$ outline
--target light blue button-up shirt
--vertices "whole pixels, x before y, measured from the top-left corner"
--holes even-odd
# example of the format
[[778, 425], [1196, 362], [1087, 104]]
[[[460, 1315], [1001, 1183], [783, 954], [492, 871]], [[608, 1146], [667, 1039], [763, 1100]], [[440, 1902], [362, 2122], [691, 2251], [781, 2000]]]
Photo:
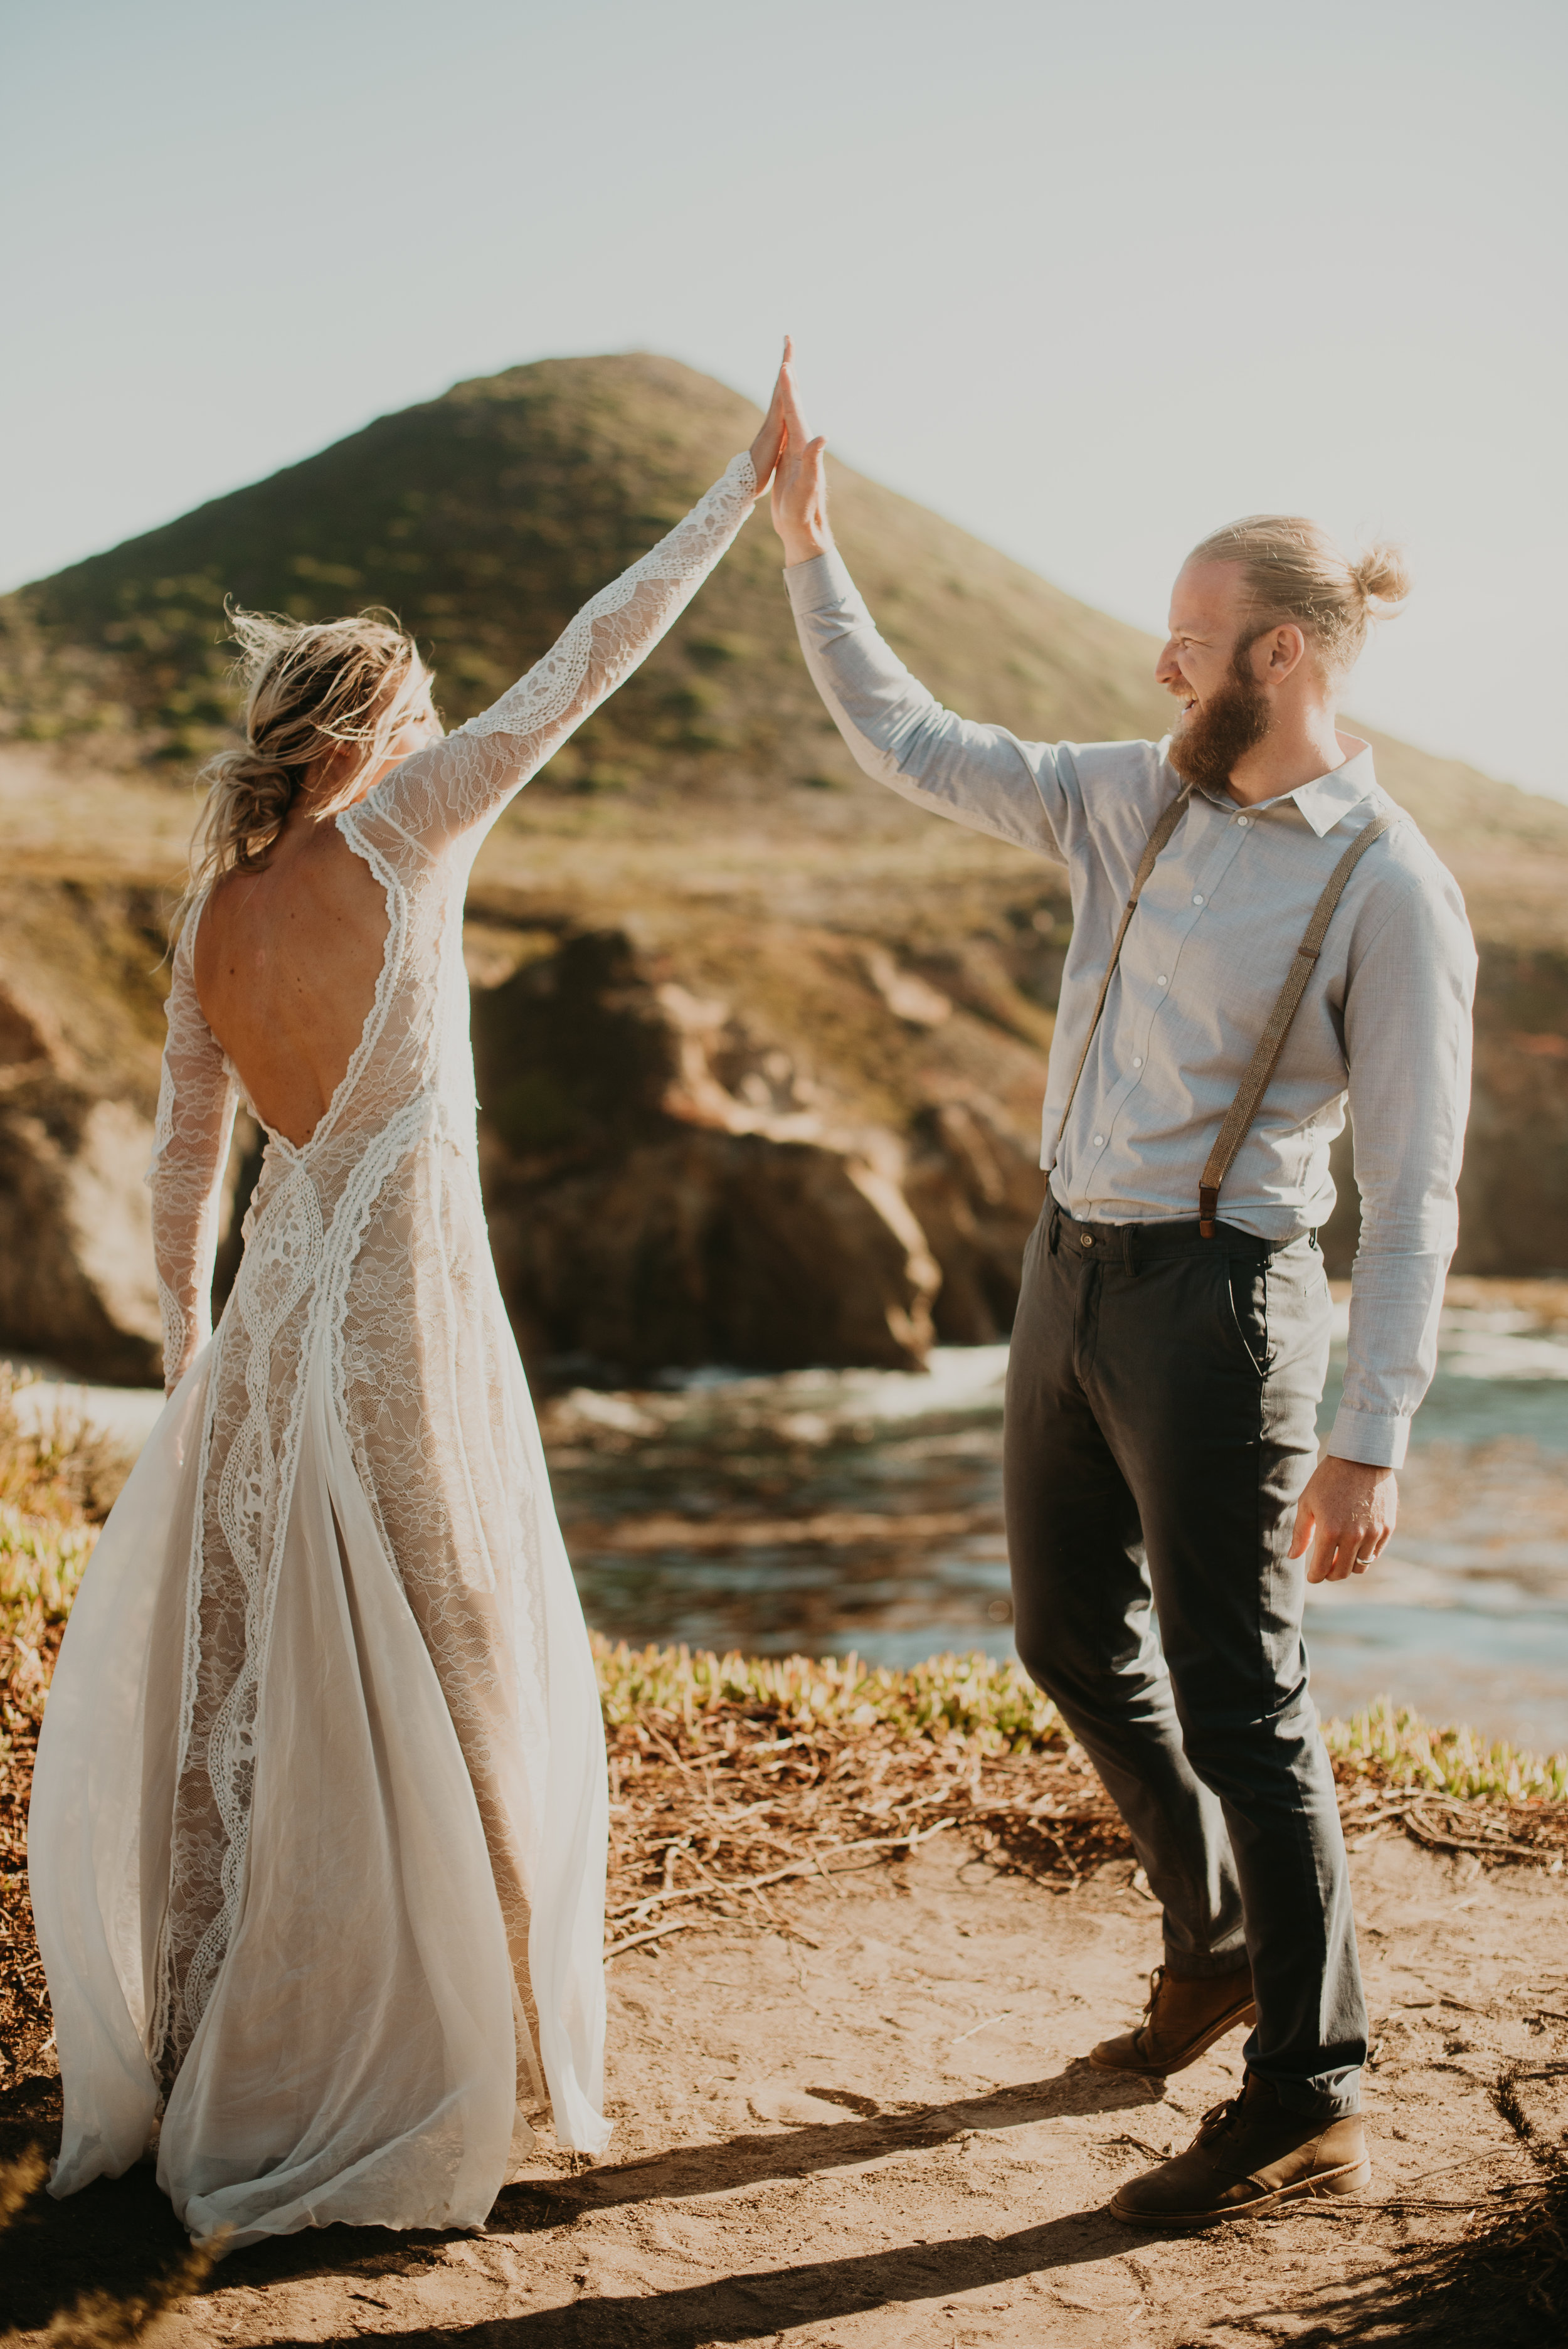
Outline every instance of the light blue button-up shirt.
[[1144, 843], [1181, 783], [1159, 743], [1038, 744], [955, 717], [913, 678], [880, 636], [840, 557], [832, 552], [785, 573], [807, 666], [860, 766], [914, 803], [1068, 866], [1074, 914], [1045, 1097], [1041, 1163], [1061, 1206], [1086, 1221], [1150, 1222], [1196, 1217], [1199, 1176], [1326, 880], [1356, 833], [1387, 808], [1397, 820], [1351, 874], [1260, 1111], [1224, 1181], [1222, 1219], [1277, 1245], [1321, 1226], [1336, 1204], [1328, 1151], [1350, 1111], [1363, 1216], [1353, 1284], [1348, 1372], [1329, 1448], [1341, 1457], [1397, 1467], [1433, 1369], [1443, 1282], [1457, 1235], [1456, 1189], [1468, 1103], [1475, 953], [1459, 889], [1410, 821], [1379, 792], [1368, 746], [1353, 741], [1344, 765], [1275, 800], [1243, 808], [1228, 796], [1197, 791], [1141, 894], [1058, 1149], [1063, 1105]]

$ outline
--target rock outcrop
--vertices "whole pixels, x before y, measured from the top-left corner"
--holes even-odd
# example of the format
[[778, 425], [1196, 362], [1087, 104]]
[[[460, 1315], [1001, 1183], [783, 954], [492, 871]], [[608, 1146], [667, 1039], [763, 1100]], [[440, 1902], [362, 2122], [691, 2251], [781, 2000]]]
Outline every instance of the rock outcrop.
[[5, 890], [0, 901], [0, 1340], [18, 1351], [47, 1355], [100, 1378], [140, 1382], [160, 1375], [160, 1318], [151, 1257], [149, 1202], [141, 1179], [150, 1155], [161, 1022], [156, 968], [163, 942], [152, 892], [92, 891], [36, 882]]
[[[823, 1362], [917, 1367], [934, 1342], [992, 1342], [1010, 1327], [1023, 1246], [1039, 1207], [1038, 1115], [1065, 931], [1051, 898], [993, 905], [986, 927], [948, 939], [924, 923], [877, 936], [682, 903], [655, 904], [603, 929], [512, 893], [480, 892], [469, 927], [482, 1170], [500, 1279], [531, 1371], [546, 1380], [618, 1383], [707, 1361], [773, 1369]], [[53, 1357], [91, 1377], [138, 1381], [157, 1378], [159, 1330], [145, 1189], [161, 1031], [159, 894], [119, 886], [36, 883], [0, 892], [0, 1346]], [[1524, 1273], [1568, 1266], [1568, 956], [1483, 947], [1474, 1101], [1461, 1195], [1460, 1270]], [[216, 1288], [221, 1301], [238, 1261], [238, 1220], [257, 1167], [255, 1130], [241, 1121]], [[1338, 1157], [1343, 1206], [1325, 1237], [1331, 1269], [1349, 1270], [1357, 1216], [1346, 1143]]]
[[[687, 925], [678, 944], [622, 932], [566, 934], [475, 1001], [484, 1173], [498, 1266], [526, 1351], [535, 1367], [619, 1381], [679, 1363], [918, 1362], [931, 1342], [987, 1343], [1010, 1328], [1024, 1244], [1039, 1208], [1038, 1127], [1050, 1010], [1026, 989], [1055, 994], [1060, 958], [1042, 954], [1031, 922], [917, 963], [892, 942], [799, 929], [748, 932], [745, 955], [722, 925]], [[1519, 1273], [1568, 1266], [1568, 957], [1484, 949], [1457, 1270]], [[1348, 1131], [1335, 1158], [1342, 1201], [1324, 1240], [1331, 1271], [1349, 1273], [1358, 1222]]]
[[147, 1195], [141, 1179], [151, 1151], [152, 1125], [126, 1102], [98, 1099], [44, 1071], [20, 1082], [0, 1069], [0, 1331], [15, 1350], [49, 1356], [98, 1378], [141, 1384], [160, 1376], [160, 1319]]
[[[845, 1080], [842, 1054], [861, 1030], [891, 1029], [883, 1090], [941, 1090], [896, 1031], [944, 1032], [942, 1078], [985, 1051], [953, 1000], [877, 944], [798, 935], [793, 941], [804, 996], [836, 986], [843, 1035], [825, 1045], [756, 986], [757, 960], [726, 993], [698, 992], [675, 975], [671, 953], [617, 932], [573, 935], [475, 1001], [487, 1198], [501, 1283], [532, 1358], [620, 1376], [715, 1360], [770, 1369], [820, 1361], [917, 1367], [936, 1336], [993, 1337], [1011, 1313], [1005, 1265], [1020, 1245], [1039, 1191], [1018, 1135], [987, 1126], [984, 1105], [932, 1098], [913, 1121], [872, 1119]], [[724, 937], [707, 939], [708, 968], [726, 959]]]

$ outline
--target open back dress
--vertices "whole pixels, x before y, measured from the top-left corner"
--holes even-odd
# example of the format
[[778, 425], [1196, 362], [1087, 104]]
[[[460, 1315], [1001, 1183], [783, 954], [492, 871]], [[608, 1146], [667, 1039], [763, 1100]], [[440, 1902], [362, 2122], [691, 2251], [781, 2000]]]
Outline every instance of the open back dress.
[[480, 1195], [461, 914], [475, 853], [509, 799], [662, 636], [734, 538], [756, 497], [750, 458], [739, 456], [684, 523], [580, 612], [551, 651], [482, 716], [401, 763], [335, 822], [385, 891], [388, 928], [375, 1001], [346, 1071], [308, 1143], [268, 1133], [236, 1282], [215, 1333], [206, 1336], [219, 1209], [239, 1083], [201, 1011], [191, 973], [196, 906], [176, 948], [151, 1187], [168, 1368], [186, 1367], [103, 1532], [74, 1606], [45, 1714], [30, 1819], [31, 1891], [55, 2019], [66, 2115], [54, 2194], [120, 2172], [156, 2146], [160, 2181], [192, 2234], [242, 2242], [333, 2221], [437, 2228], [480, 2224], [541, 2108], [564, 2147], [603, 2148], [604, 1755], [595, 1677], [521, 1366], [494, 1273]]

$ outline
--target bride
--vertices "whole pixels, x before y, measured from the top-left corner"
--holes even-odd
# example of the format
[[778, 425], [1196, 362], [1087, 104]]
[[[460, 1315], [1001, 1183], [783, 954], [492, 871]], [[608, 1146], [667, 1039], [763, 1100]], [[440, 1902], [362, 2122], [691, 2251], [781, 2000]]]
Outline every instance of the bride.
[[[730, 544], [776, 465], [782, 425], [778, 391], [758, 437], [678, 527], [580, 612], [548, 654], [487, 711], [444, 739], [414, 644], [373, 617], [304, 626], [241, 616], [251, 675], [245, 748], [218, 761], [174, 967], [151, 1184], [169, 1402], [103, 1533], [72, 1613], [46, 1714], [30, 1817], [31, 1890], [56, 2023], [66, 2110], [55, 2195], [121, 2172], [156, 2144], [159, 2180], [191, 2234], [237, 2244], [331, 2221], [435, 2228], [480, 2224], [542, 2107], [563, 2147], [603, 2148], [604, 1757], [595, 1677], [522, 1372], [492, 1268], [479, 1187], [461, 925], [466, 882], [483, 837], [517, 791], [658, 642]], [[208, 1336], [218, 1204], [241, 1093], [267, 1132], [238, 1278], [217, 1330]]]

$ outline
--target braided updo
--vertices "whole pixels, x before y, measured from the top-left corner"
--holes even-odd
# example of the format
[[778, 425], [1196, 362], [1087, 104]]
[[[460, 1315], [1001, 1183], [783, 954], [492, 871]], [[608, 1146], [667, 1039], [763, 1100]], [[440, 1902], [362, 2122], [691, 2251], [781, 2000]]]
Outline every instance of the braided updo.
[[1191, 551], [1190, 562], [1231, 561], [1243, 564], [1253, 606], [1246, 626], [1254, 633], [1283, 621], [1293, 621], [1316, 640], [1325, 667], [1334, 675], [1350, 669], [1363, 648], [1370, 619], [1394, 615], [1410, 591], [1409, 571], [1401, 549], [1378, 541], [1351, 562], [1320, 523], [1297, 516], [1252, 514], [1212, 533]]
[[[377, 764], [428, 689], [430, 678], [413, 641], [388, 614], [373, 609], [332, 622], [299, 623], [279, 616], [230, 608], [231, 630], [242, 649], [238, 669], [247, 689], [243, 744], [215, 755], [201, 771], [208, 793], [192, 849], [191, 885], [181, 914], [200, 893], [230, 871], [263, 867], [294, 805], [308, 789], [314, 820], [325, 821], [356, 800], [366, 770]], [[329, 762], [346, 747], [358, 754], [340, 759], [325, 789]]]

